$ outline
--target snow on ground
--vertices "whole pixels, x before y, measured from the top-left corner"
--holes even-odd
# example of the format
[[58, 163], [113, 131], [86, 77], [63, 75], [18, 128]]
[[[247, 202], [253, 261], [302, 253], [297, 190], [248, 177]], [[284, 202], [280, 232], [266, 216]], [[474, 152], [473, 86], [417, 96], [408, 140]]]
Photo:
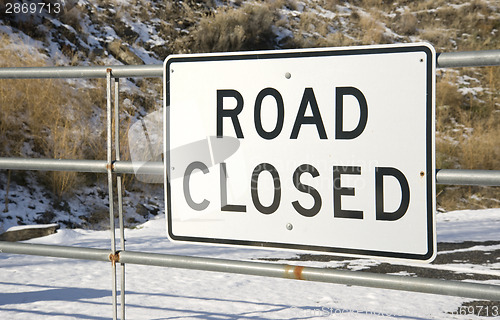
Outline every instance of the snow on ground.
[[482, 210], [465, 210], [440, 213], [437, 214], [437, 242], [443, 242], [479, 241], [500, 240], [500, 209], [486, 209]]
[[[345, 319], [481, 319], [473, 314], [457, 315], [457, 310], [462, 303], [472, 299], [341, 285], [168, 268], [126, 265], [126, 313], [128, 319]], [[111, 270], [110, 263], [7, 254], [0, 254], [0, 319], [108, 319], [112, 317], [111, 294]], [[201, 246], [192, 244], [173, 244], [166, 239], [165, 220], [162, 214], [155, 220], [151, 220], [134, 229], [126, 229], [127, 250], [244, 260], [272, 257], [282, 259], [281, 263], [289, 263], [285, 259], [296, 257], [293, 252], [263, 250], [245, 248]], [[438, 213], [437, 218], [438, 242], [461, 242], [467, 240], [500, 240], [500, 209], [489, 209]], [[110, 231], [93, 231], [78, 229], [62, 229], [53, 235], [28, 241], [34, 243], [80, 246], [99, 248], [109, 248]], [[491, 274], [500, 274], [499, 262], [481, 266]], [[339, 261], [306, 263], [320, 267], [338, 266]], [[454, 266], [440, 265], [426, 267], [453, 270]], [[358, 264], [373, 264], [373, 260], [359, 260]], [[500, 285], [499, 280], [490, 280], [486, 283]], [[496, 250], [497, 245], [479, 249]]]

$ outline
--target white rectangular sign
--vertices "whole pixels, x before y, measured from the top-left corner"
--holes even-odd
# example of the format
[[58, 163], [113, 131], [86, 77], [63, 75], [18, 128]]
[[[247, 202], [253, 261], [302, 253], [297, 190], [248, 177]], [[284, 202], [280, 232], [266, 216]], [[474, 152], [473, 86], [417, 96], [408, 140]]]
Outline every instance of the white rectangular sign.
[[170, 240], [294, 249], [335, 254], [431, 261], [435, 255], [435, 187], [434, 148], [435, 50], [426, 43], [357, 47], [210, 54], [172, 55], [164, 63], [166, 212], [168, 235]]

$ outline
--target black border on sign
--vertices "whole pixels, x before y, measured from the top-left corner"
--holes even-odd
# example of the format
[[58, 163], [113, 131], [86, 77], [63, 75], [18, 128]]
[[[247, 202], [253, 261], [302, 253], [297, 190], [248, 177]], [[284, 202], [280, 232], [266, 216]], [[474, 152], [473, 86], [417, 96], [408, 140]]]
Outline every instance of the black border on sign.
[[[169, 73], [171, 63], [189, 62], [248, 60], [254, 60], [334, 56], [344, 56], [416, 52], [423, 52], [427, 55], [426, 64], [426, 154], [427, 214], [427, 252], [422, 254], [345, 248], [271, 242], [195, 237], [187, 236], [177, 236], [173, 234], [172, 227], [171, 194], [170, 183], [165, 175], [168, 236], [172, 241], [180, 241], [244, 246], [303, 250], [317, 252], [318, 254], [327, 253], [340, 255], [344, 254], [377, 257], [397, 258], [411, 260], [429, 261], [435, 255], [434, 222], [434, 188], [433, 179], [435, 170], [433, 160], [434, 150], [432, 142], [434, 134], [433, 113], [433, 94], [434, 90], [433, 73], [433, 66], [436, 58], [431, 49], [423, 43], [398, 47], [392, 46], [371, 48], [365, 47], [335, 49], [326, 49], [322, 51], [300, 51], [288, 50], [284, 52], [277, 51], [273, 52], [268, 51], [260, 52], [236, 53], [201, 55], [189, 55], [167, 58], [164, 65], [165, 107], [166, 123], [169, 119], [170, 92], [169, 87], [170, 82]], [[169, 150], [170, 143], [169, 138], [170, 134], [168, 125], [164, 123], [165, 133], [165, 142], [166, 150]], [[170, 175], [170, 155], [166, 151], [165, 158], [166, 174]]]

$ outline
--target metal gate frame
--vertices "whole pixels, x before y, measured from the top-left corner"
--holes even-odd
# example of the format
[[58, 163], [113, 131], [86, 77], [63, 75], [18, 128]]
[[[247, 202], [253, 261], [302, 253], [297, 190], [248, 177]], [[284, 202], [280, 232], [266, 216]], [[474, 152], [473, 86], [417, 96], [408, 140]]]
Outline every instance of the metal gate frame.
[[[0, 158], [0, 169], [50, 171], [66, 171], [106, 173], [108, 180], [108, 188], [111, 240], [110, 250], [102, 249], [0, 241], [0, 253], [9, 253], [112, 262], [112, 295], [113, 319], [117, 319], [117, 282], [116, 265], [120, 264], [121, 319], [125, 319], [125, 264], [136, 264], [272, 277], [323, 282], [416, 292], [491, 300], [500, 300], [500, 285], [491, 285], [448, 280], [442, 280], [353, 271], [338, 270], [257, 262], [248, 262], [232, 260], [139, 252], [125, 250], [125, 244], [122, 206], [121, 174], [134, 174], [132, 162], [120, 160], [119, 126], [115, 126], [114, 136], [112, 130], [113, 108], [113, 88], [114, 90], [114, 111], [115, 123], [119, 123], [119, 78], [154, 77], [163, 77], [163, 65], [151, 65], [129, 66], [118, 65], [114, 66], [73, 67], [38, 67], [0, 68], [0, 79], [92, 78], [106, 78], [107, 118], [107, 160], [50, 159]], [[437, 68], [500, 66], [500, 50], [489, 50], [447, 53], [437, 53]], [[500, 170], [462, 170], [436, 169], [436, 184], [500, 186]], [[119, 251], [116, 245], [113, 199], [113, 176], [116, 176], [120, 238]], [[163, 162], [152, 162], [141, 167], [142, 173], [151, 174], [163, 174]], [[115, 160], [112, 158], [114, 137]]]

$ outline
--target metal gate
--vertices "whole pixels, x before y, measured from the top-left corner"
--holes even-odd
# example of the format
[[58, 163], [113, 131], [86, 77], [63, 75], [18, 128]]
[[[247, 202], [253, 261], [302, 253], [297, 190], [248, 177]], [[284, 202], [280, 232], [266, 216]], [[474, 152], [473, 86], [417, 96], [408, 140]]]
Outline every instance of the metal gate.
[[[117, 276], [116, 265], [120, 264], [121, 319], [125, 319], [125, 264], [136, 264], [200, 270], [313, 281], [427, 293], [491, 300], [500, 300], [500, 286], [455, 281], [420, 278], [352, 271], [252, 262], [128, 251], [125, 246], [122, 205], [121, 174], [135, 174], [132, 162], [120, 160], [119, 126], [115, 126], [115, 133], [112, 129], [113, 116], [118, 124], [119, 106], [119, 78], [163, 77], [163, 65], [145, 65], [140, 66], [66, 67], [48, 67], [4, 68], [0, 69], [0, 79], [92, 78], [106, 78], [107, 113], [107, 160], [75, 160], [8, 158], [0, 158], [0, 169], [54, 171], [66, 171], [106, 173], [108, 181], [111, 249], [100, 249], [23, 243], [0, 241], [0, 253], [9, 253], [111, 262], [113, 320], [118, 318], [117, 297]], [[464, 170], [436, 169], [436, 184], [500, 186], [500, 170]], [[496, 66], [500, 66], [500, 50], [447, 53], [437, 54], [437, 68]], [[163, 162], [152, 162], [141, 167], [142, 173], [163, 175]], [[119, 217], [120, 243], [118, 247], [115, 233], [114, 214], [116, 209]], [[118, 209], [113, 206], [113, 187], [116, 183]], [[113, 160], [113, 149], [116, 155]]]

